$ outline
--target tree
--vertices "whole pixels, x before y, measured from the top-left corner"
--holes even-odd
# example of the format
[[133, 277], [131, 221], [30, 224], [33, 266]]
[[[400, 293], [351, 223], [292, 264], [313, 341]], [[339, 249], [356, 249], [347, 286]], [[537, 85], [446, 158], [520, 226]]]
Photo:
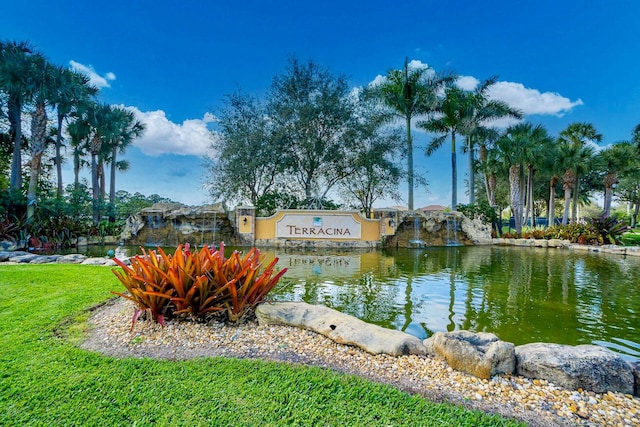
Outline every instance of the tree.
[[430, 132], [439, 133], [444, 134], [433, 139], [427, 147], [426, 154], [431, 155], [435, 151], [442, 146], [448, 135], [451, 135], [451, 156], [452, 178], [452, 200], [451, 209], [455, 211], [457, 207], [457, 171], [456, 148], [456, 135], [464, 132], [468, 117], [468, 107], [470, 96], [462, 89], [456, 86], [452, 86], [446, 88], [444, 97], [439, 104], [436, 109], [439, 115], [431, 117], [426, 121], [421, 122], [417, 125]]
[[637, 166], [639, 160], [636, 148], [629, 142], [624, 141], [615, 144], [599, 152], [596, 157], [596, 162], [600, 167], [603, 173], [602, 181], [604, 188], [604, 199], [603, 218], [608, 218], [611, 213], [611, 205], [613, 193], [613, 188], [618, 182], [619, 174], [623, 173]]
[[8, 94], [8, 113], [10, 125], [10, 133], [13, 137], [13, 150], [10, 179], [10, 191], [19, 192], [22, 186], [22, 159], [21, 155], [22, 145], [22, 122], [21, 117], [24, 101], [30, 97], [28, 79], [30, 75], [29, 70], [33, 53], [31, 46], [26, 42], [10, 41], [12, 42], [0, 42], [0, 89]]
[[63, 192], [61, 147], [62, 145], [62, 128], [65, 119], [82, 108], [82, 104], [88, 103], [90, 99], [98, 94], [98, 89], [89, 84], [89, 78], [85, 75], [59, 66], [53, 75], [56, 81], [56, 91], [53, 95], [51, 103], [56, 106], [57, 118], [57, 128], [55, 150], [55, 160], [57, 175], [57, 196], [61, 197]]
[[34, 217], [37, 199], [38, 182], [42, 165], [42, 156], [44, 153], [48, 142], [47, 133], [47, 121], [48, 121], [46, 109], [52, 98], [55, 90], [54, 73], [54, 67], [41, 55], [34, 55], [31, 59], [31, 66], [28, 71], [29, 72], [28, 81], [29, 94], [33, 96], [33, 100], [35, 104], [35, 111], [32, 115], [31, 130], [31, 140], [30, 177], [27, 195], [27, 222], [31, 222]]
[[123, 154], [128, 146], [137, 138], [143, 135], [146, 128], [144, 124], [136, 119], [134, 112], [118, 106], [111, 108], [111, 130], [107, 137], [107, 149], [110, 150], [106, 159], [110, 165], [109, 222], [115, 222], [115, 216], [116, 170], [128, 170], [128, 162], [124, 161], [117, 161], [117, 153]]
[[[585, 172], [588, 168], [594, 155], [594, 149], [589, 146], [583, 146], [576, 144], [569, 144], [565, 143], [566, 145], [562, 152], [563, 157], [563, 162], [566, 168], [562, 178], [564, 194], [564, 210], [562, 224], [566, 226], [569, 222], [569, 214], [572, 196], [574, 200], [574, 209], [577, 205], [576, 194], [578, 192], [579, 174]], [[577, 215], [573, 213], [572, 223], [577, 220]]]
[[[577, 148], [574, 158], [575, 162], [574, 165], [570, 165], [565, 172], [563, 179], [565, 190], [565, 197], [573, 191], [573, 205], [571, 222], [577, 221], [577, 208], [580, 190], [579, 186], [581, 169], [585, 167], [588, 161], [593, 154], [593, 150], [581, 150], [588, 142], [595, 143], [601, 142], [602, 136], [591, 123], [576, 122], [571, 124], [564, 130], [560, 134], [559, 139], [560, 143], [568, 144]], [[565, 212], [563, 219], [563, 224], [567, 223], [568, 212]], [[569, 208], [565, 199], [565, 209]]]
[[354, 167], [348, 161], [348, 153], [352, 150], [354, 141], [354, 123], [353, 104], [349, 96], [349, 89], [345, 76], [334, 76], [326, 69], [311, 61], [303, 65], [295, 58], [291, 58], [285, 72], [275, 77], [269, 91], [268, 110], [275, 125], [276, 135], [283, 150], [281, 160], [305, 196], [309, 208], [314, 207], [339, 182], [353, 173]]
[[354, 147], [350, 161], [355, 167], [355, 172], [352, 177], [342, 183], [342, 189], [346, 199], [354, 199], [359, 208], [367, 217], [371, 214], [374, 202], [384, 197], [400, 198], [397, 189], [402, 173], [401, 167], [394, 161], [401, 147], [401, 137], [396, 130], [385, 125], [389, 120], [386, 112], [379, 109], [379, 102], [373, 99], [374, 93], [368, 90], [358, 92], [357, 112], [357, 134]]
[[523, 222], [523, 211], [525, 191], [525, 167], [531, 163], [532, 156], [540, 142], [546, 134], [546, 130], [540, 126], [534, 126], [530, 123], [526, 122], [511, 126], [505, 130], [504, 134], [500, 137], [496, 143], [496, 155], [501, 161], [504, 168], [508, 169], [510, 189], [511, 206], [517, 234], [521, 234]]
[[409, 68], [408, 58], [406, 58], [403, 70], [388, 70], [385, 82], [378, 86], [379, 95], [384, 103], [388, 106], [399, 116], [405, 120], [406, 130], [408, 193], [408, 208], [411, 212], [414, 208], [414, 199], [413, 195], [414, 185], [413, 150], [413, 143], [411, 129], [411, 122], [414, 117], [431, 113], [436, 109], [439, 100], [438, 96], [442, 89], [454, 82], [455, 77], [451, 75], [442, 75], [427, 67], [419, 67]]
[[477, 142], [481, 143], [493, 134], [495, 131], [487, 127], [490, 122], [497, 119], [508, 117], [521, 120], [523, 116], [521, 111], [510, 106], [505, 102], [488, 98], [488, 90], [497, 82], [498, 76], [493, 76], [483, 82], [472, 91], [467, 107], [468, 109], [465, 116], [467, 122], [463, 133], [465, 137], [466, 141], [465, 149], [468, 153], [469, 167], [469, 198], [470, 204], [475, 204], [475, 146]]
[[225, 105], [219, 117], [219, 132], [214, 135], [212, 146], [214, 154], [208, 158], [210, 172], [207, 179], [212, 197], [216, 200], [222, 198], [229, 200], [248, 201], [254, 206], [263, 195], [270, 192], [278, 182], [285, 167], [281, 153], [284, 150], [275, 134], [274, 123], [268, 115], [265, 105], [256, 98], [240, 92], [225, 96]]

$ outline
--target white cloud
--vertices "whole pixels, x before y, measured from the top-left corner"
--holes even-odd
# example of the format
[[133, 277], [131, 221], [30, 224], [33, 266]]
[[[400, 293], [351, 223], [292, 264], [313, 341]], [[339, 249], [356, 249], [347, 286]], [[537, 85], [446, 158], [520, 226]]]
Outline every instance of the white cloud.
[[185, 120], [182, 124], [177, 124], [170, 121], [163, 110], [143, 112], [135, 107], [126, 107], [137, 115], [137, 119], [146, 124], [146, 129], [142, 137], [137, 139], [134, 143], [145, 155], [156, 156], [164, 154], [170, 154], [204, 156], [211, 153], [211, 145], [215, 137], [206, 125], [217, 120], [213, 114], [207, 113], [200, 119]]
[[112, 81], [116, 79], [115, 73], [109, 72], [102, 76], [97, 73], [91, 65], [87, 66], [79, 63], [75, 61], [71, 60], [70, 64], [73, 70], [85, 74], [90, 80], [90, 84], [98, 88], [110, 87], [109, 81]]
[[492, 98], [506, 102], [511, 106], [520, 110], [526, 115], [531, 115], [535, 114], [544, 115], [555, 115], [560, 117], [572, 109], [577, 106], [584, 105], [581, 99], [572, 102], [570, 99], [553, 92], [540, 92], [539, 90], [527, 88], [522, 83], [506, 82], [498, 82], [489, 88], [488, 95]]
[[458, 77], [455, 83], [458, 87], [464, 90], [470, 91], [475, 89], [478, 85], [480, 82], [479, 80], [472, 76], [461, 76], [459, 77]]

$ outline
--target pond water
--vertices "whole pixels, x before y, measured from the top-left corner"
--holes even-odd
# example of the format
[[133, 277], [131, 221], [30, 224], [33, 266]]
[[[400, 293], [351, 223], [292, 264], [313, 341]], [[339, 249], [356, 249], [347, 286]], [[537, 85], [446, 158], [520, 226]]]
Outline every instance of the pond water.
[[640, 360], [640, 259], [557, 249], [479, 246], [431, 247], [421, 249], [360, 252], [297, 252], [269, 249], [261, 251], [269, 259], [279, 256], [279, 267], [289, 269], [270, 297], [275, 300], [296, 301], [325, 305], [383, 327], [399, 329], [423, 339], [438, 331], [466, 330], [492, 332], [502, 339], [518, 345], [533, 342], [549, 342], [574, 345], [591, 343], [603, 346], [618, 353], [627, 360]]

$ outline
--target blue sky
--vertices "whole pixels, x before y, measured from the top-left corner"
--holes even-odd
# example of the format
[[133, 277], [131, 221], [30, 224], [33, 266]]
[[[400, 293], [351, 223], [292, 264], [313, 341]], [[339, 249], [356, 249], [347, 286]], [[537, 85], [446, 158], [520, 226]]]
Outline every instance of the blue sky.
[[[524, 110], [529, 121], [544, 124], [554, 135], [574, 121], [591, 122], [604, 136], [603, 145], [630, 138], [632, 128], [640, 122], [640, 3], [634, 1], [469, 1], [390, 0], [305, 2], [299, 1], [125, 1], [91, 2], [37, 0], [26, 2], [4, 2], [0, 16], [0, 39], [28, 40], [54, 63], [86, 71], [101, 88], [102, 101], [134, 108], [148, 127], [147, 134], [124, 155], [131, 163], [131, 170], [118, 176], [118, 187], [131, 192], [156, 193], [190, 205], [211, 202], [202, 187], [206, 171], [201, 157], [209, 150], [207, 126], [220, 108], [223, 96], [238, 89], [262, 96], [276, 74], [283, 72], [291, 54], [302, 60], [311, 59], [338, 74], [345, 74], [353, 87], [366, 85], [392, 68], [401, 68], [405, 58], [463, 76], [466, 85], [499, 74], [500, 80], [492, 95]], [[417, 169], [426, 174], [430, 189], [416, 189], [415, 206], [450, 203], [450, 152], [446, 147], [427, 159], [418, 147], [415, 155]], [[459, 155], [459, 202], [465, 202], [466, 155]], [[423, 133], [416, 133], [417, 146], [422, 148], [431, 137]], [[397, 203], [383, 200], [378, 206]], [[400, 190], [406, 198], [406, 184]]]

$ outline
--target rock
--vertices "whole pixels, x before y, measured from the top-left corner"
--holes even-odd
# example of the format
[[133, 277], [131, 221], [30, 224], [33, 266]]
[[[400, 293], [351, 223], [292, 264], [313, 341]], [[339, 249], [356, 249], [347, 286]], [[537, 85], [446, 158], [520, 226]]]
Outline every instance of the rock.
[[634, 387], [634, 392], [633, 394], [640, 397], [640, 361], [636, 361], [634, 362], [629, 364], [633, 373], [635, 386]]
[[60, 255], [40, 255], [30, 261], [30, 264], [36, 264], [55, 263], [62, 256]]
[[373, 325], [356, 318], [323, 306], [292, 302], [283, 302], [281, 303], [267, 303], [259, 305], [255, 311], [258, 321], [260, 325], [286, 325], [300, 327], [314, 331], [327, 337], [337, 343], [351, 345], [359, 347], [371, 354], [387, 354], [395, 356], [412, 354], [425, 355], [424, 347], [419, 339], [401, 331], [392, 330]]
[[112, 261], [108, 258], [104, 257], [90, 257], [92, 258], [87, 258], [81, 262], [81, 264], [86, 265], [106, 265], [107, 261]]
[[515, 357], [514, 344], [502, 341], [494, 334], [481, 332], [477, 333], [462, 330], [450, 332], [438, 332], [425, 341], [424, 345], [428, 350], [432, 348], [436, 355], [446, 361], [448, 365], [455, 369], [483, 379], [488, 379], [492, 376], [501, 373], [513, 373], [515, 369]]
[[572, 390], [583, 389], [598, 393], [603, 393], [609, 391], [629, 394], [633, 393], [634, 379], [631, 366], [619, 356], [605, 348], [594, 345], [581, 345], [575, 346], [545, 343], [533, 343], [516, 347], [517, 374], [530, 378], [545, 379], [559, 386]]
[[83, 261], [88, 258], [84, 255], [80, 254], [70, 254], [62, 256], [57, 260], [57, 263], [68, 264], [78, 264], [83, 262]]
[[15, 241], [9, 240], [0, 240], [0, 251], [14, 251], [17, 249], [17, 245]]
[[21, 252], [19, 255], [15, 256], [11, 256], [9, 259], [10, 261], [20, 263], [29, 263], [39, 257], [39, 256], [34, 254]]

